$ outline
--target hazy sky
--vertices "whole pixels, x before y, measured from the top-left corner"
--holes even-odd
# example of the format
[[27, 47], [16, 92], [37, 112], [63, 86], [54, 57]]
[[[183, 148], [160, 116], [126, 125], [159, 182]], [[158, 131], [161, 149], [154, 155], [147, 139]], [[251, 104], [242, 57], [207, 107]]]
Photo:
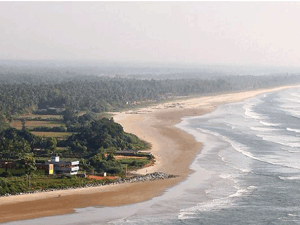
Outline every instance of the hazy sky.
[[0, 2], [0, 59], [45, 60], [51, 59], [76, 60], [101, 60], [150, 62], [218, 64], [263, 65], [300, 66], [300, 2], [173, 2]]

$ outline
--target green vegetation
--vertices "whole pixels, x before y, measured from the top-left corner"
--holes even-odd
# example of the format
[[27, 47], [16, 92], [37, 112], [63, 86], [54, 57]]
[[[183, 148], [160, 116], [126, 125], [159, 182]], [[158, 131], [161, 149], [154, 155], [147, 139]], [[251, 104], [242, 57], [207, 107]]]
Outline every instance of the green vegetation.
[[46, 137], [50, 137], [60, 139], [64, 139], [72, 135], [74, 133], [68, 132], [40, 132], [35, 131], [31, 132], [31, 133], [38, 136]]
[[97, 171], [98, 173], [107, 172], [111, 174], [119, 174], [123, 171], [122, 166], [120, 162], [114, 159], [114, 153], [117, 151], [128, 150], [132, 150], [136, 151], [149, 148], [149, 144], [146, 142], [137, 138], [135, 135], [131, 134], [125, 133], [121, 125], [116, 123], [111, 119], [104, 118], [100, 120], [93, 120], [88, 123], [85, 121], [78, 131], [78, 133], [74, 134], [65, 141], [65, 145], [68, 146], [70, 151], [74, 154], [74, 156], [83, 158], [82, 160], [82, 164], [85, 170], [90, 171]]
[[[21, 118], [19, 119], [13, 120], [10, 122], [10, 126], [15, 128], [20, 129], [24, 126], [29, 129], [32, 130], [35, 128], [40, 127], [45, 127], [45, 129], [50, 129], [56, 127], [62, 126], [62, 123], [58, 121], [54, 121], [36, 120], [28, 120], [25, 118]], [[42, 131], [44, 131], [43, 129]]]
[[266, 88], [284, 85], [295, 84], [300, 82], [300, 77], [296, 75], [266, 76], [231, 76], [203, 79], [198, 78], [182, 79], [147, 80], [137, 79], [113, 78], [93, 76], [65, 76], [55, 78], [45, 75], [13, 75], [2, 74], [0, 77], [0, 114], [8, 119], [13, 117], [14, 115], [34, 112], [41, 115], [46, 114], [50, 117], [55, 117], [63, 112], [63, 109], [68, 108], [79, 111], [90, 111], [96, 113], [119, 110], [138, 105], [144, 102], [155, 102], [170, 98], [181, 96], [196, 95], [205, 95], [213, 93], [220, 93], [244, 90], [251, 90], [261, 88]]
[[84, 178], [73, 176], [57, 177], [35, 176], [28, 177], [27, 175], [23, 177], [18, 177], [0, 178], [0, 195], [10, 194], [23, 193], [41, 190], [58, 189], [63, 189], [71, 187], [83, 187], [89, 184], [90, 185], [101, 184], [106, 183], [111, 181], [107, 179], [103, 180], [92, 180]]
[[[113, 175], [124, 175], [125, 168], [129, 170], [140, 168], [153, 162], [152, 155], [136, 153], [140, 150], [149, 149], [150, 145], [136, 136], [125, 132], [120, 124], [115, 123], [107, 112], [133, 108], [142, 105], [148, 105], [184, 96], [203, 95], [271, 87], [300, 83], [300, 77], [296, 75], [268, 76], [230, 76], [224, 77], [218, 76], [208, 79], [199, 78], [181, 79], [131, 79], [116, 77], [112, 78], [95, 76], [69, 75], [64, 76], [49, 74], [40, 71], [42, 75], [18, 74], [4, 74], [0, 71], [0, 158], [7, 163], [4, 168], [0, 168], [0, 195], [7, 193], [14, 193], [51, 188], [77, 187], [93, 182], [86, 179], [75, 177], [70, 178], [50, 177], [45, 176], [45, 171], [37, 169], [37, 163], [44, 163], [49, 157], [57, 154], [63, 159], [76, 159], [80, 161], [80, 169], [92, 174], [106, 172]], [[123, 152], [131, 153], [131, 157], [115, 157], [116, 153]]]
[[134, 135], [132, 134], [125, 133], [121, 125], [116, 123], [111, 119], [104, 118], [100, 120], [92, 121], [89, 125], [83, 126], [79, 129], [77, 134], [74, 134], [65, 141], [66, 145], [70, 146], [72, 152], [77, 153], [79, 157], [84, 157], [91, 154], [104, 153], [106, 152], [111, 153], [115, 151], [122, 150], [140, 150], [145, 149], [149, 146], [146, 142], [139, 139]]
[[151, 160], [147, 158], [122, 158], [124, 159], [120, 159], [117, 161], [123, 165], [127, 165], [127, 169], [130, 170], [140, 169], [141, 168], [151, 163]]
[[31, 130], [36, 131], [52, 132], [66, 132], [67, 130], [65, 126], [55, 127], [39, 126], [35, 127]]
[[[64, 113], [62, 121], [67, 129], [75, 130], [76, 132], [31, 132], [26, 126], [26, 122], [23, 121], [21, 129], [12, 128], [4, 121], [0, 135], [0, 155], [2, 160], [4, 159], [6, 163], [0, 170], [0, 195], [9, 193], [14, 194], [14, 193], [57, 188], [76, 187], [83, 186], [91, 182], [86, 179], [75, 177], [71, 178], [51, 177], [45, 176], [45, 170], [37, 169], [36, 163], [45, 163], [51, 155], [57, 154], [61, 156], [61, 160], [71, 161], [80, 160], [80, 168], [89, 174], [101, 173], [106, 172], [112, 175], [121, 175], [125, 174], [125, 164], [128, 164], [127, 169], [139, 168], [150, 162], [147, 155], [138, 153], [135, 155], [145, 157], [142, 160], [138, 159], [133, 161], [119, 160], [115, 159], [114, 154], [118, 151], [131, 151], [134, 153], [140, 150], [149, 148], [149, 144], [134, 135], [125, 132], [120, 124], [115, 123], [113, 119], [103, 118], [99, 120], [97, 115], [89, 112], [80, 115], [74, 111], [67, 109]], [[55, 134], [57, 137], [49, 137], [49, 134]], [[58, 137], [61, 133], [66, 136]], [[40, 137], [34, 134], [39, 133]], [[97, 181], [99, 183], [106, 181]], [[42, 134], [47, 134], [48, 136]]]

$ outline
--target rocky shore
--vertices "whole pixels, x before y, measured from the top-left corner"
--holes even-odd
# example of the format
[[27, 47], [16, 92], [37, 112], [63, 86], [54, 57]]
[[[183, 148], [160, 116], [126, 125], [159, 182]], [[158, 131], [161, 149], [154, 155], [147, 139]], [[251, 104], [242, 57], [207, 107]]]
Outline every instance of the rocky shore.
[[16, 195], [33, 194], [43, 192], [48, 192], [60, 190], [69, 190], [81, 188], [97, 187], [107, 185], [113, 185], [127, 183], [143, 182], [150, 181], [168, 179], [178, 177], [177, 175], [172, 175], [161, 172], [153, 172], [155, 173], [151, 173], [144, 175], [135, 175], [131, 177], [125, 178], [121, 178], [114, 180], [105, 180], [104, 182], [100, 183], [94, 182], [96, 183], [91, 183], [86, 185], [75, 187], [58, 188], [54, 189], [37, 190], [30, 192], [19, 193], [13, 194], [7, 194], [0, 196], [0, 198], [3, 197], [9, 196]]

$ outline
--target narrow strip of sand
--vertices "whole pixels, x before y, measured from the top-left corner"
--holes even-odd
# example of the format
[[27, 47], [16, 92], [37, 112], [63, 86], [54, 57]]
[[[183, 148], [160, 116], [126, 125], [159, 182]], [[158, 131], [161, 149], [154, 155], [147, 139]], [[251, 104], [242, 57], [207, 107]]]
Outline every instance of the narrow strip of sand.
[[234, 93], [176, 101], [171, 102], [132, 111], [118, 113], [114, 116], [114, 120], [122, 125], [126, 131], [134, 134], [152, 144], [151, 152], [155, 155], [156, 159], [155, 165], [138, 171], [138, 173], [148, 173], [158, 171], [178, 175], [178, 178], [138, 183], [130, 183], [115, 185], [69, 190], [5, 197], [0, 198], [0, 222], [28, 219], [47, 216], [74, 212], [74, 208], [80, 208], [90, 206], [116, 206], [140, 202], [148, 200], [160, 195], [168, 188], [173, 186], [187, 177], [191, 172], [189, 167], [196, 155], [201, 149], [201, 143], [195, 141], [193, 136], [173, 126], [179, 123], [182, 117], [200, 115], [213, 111], [217, 105], [231, 102], [235, 102], [261, 94], [297, 86], [284, 87], [253, 91]]

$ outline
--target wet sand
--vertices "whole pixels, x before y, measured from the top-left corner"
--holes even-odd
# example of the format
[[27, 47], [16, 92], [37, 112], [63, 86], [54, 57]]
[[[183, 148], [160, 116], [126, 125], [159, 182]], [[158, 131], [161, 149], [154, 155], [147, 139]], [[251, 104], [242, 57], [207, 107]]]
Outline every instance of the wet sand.
[[201, 149], [201, 143], [195, 141], [193, 136], [173, 126], [179, 123], [182, 117], [200, 115], [213, 111], [217, 105], [231, 102], [235, 102], [261, 94], [282, 89], [287, 87], [279, 88], [235, 93], [205, 97], [175, 101], [133, 111], [118, 113], [114, 116], [114, 120], [122, 125], [126, 132], [133, 133], [152, 144], [151, 152], [155, 155], [156, 161], [154, 165], [137, 171], [137, 173], [143, 174], [158, 171], [180, 176], [177, 178], [137, 183], [130, 183], [97, 187], [85, 188], [24, 195], [5, 197], [0, 198], [0, 222], [13, 221], [69, 213], [73, 213], [75, 208], [79, 208], [91, 206], [117, 206], [141, 202], [163, 194], [166, 189], [171, 187], [182, 181], [192, 172], [189, 167], [196, 155]]

